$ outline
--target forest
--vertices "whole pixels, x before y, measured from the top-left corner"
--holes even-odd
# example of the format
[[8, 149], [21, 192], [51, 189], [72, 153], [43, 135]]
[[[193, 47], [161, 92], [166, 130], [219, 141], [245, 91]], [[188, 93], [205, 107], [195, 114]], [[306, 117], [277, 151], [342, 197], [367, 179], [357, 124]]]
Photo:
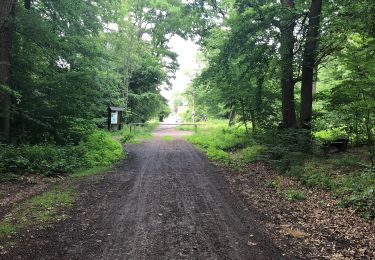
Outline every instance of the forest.
[[[0, 258], [17, 259], [240, 259], [291, 259], [375, 259], [375, 0], [43, 0], [0, 0]], [[183, 69], [176, 48], [189, 55], [193, 51], [172, 44], [176, 38], [183, 42], [194, 43], [199, 49], [196, 59], [200, 69], [183, 72], [192, 78], [187, 86], [176, 86], [176, 78]], [[122, 126], [112, 130], [111, 109], [119, 109]], [[176, 88], [185, 90], [169, 99], [163, 94]], [[167, 127], [162, 121], [172, 119], [179, 126]]]
[[[375, 122], [375, 63], [374, 54], [375, 32], [374, 1], [324, 1], [320, 0], [302, 1], [214, 1], [200, 5], [206, 11], [205, 22], [209, 27], [199, 38], [203, 68], [182, 96], [176, 97], [177, 104], [181, 98], [189, 101], [190, 108], [183, 116], [188, 121], [194, 109], [199, 116], [207, 115], [213, 119], [227, 119], [227, 127], [220, 121], [208, 125], [188, 140], [205, 150], [209, 158], [243, 169], [243, 163], [260, 160], [267, 161], [282, 174], [295, 178], [308, 187], [319, 187], [332, 192], [342, 199], [342, 205], [351, 206], [360, 214], [368, 218], [374, 218], [375, 198], [374, 188], [375, 182], [374, 168], [375, 158], [374, 140]], [[304, 199], [305, 195], [297, 190], [293, 197]], [[349, 152], [340, 153], [349, 144]]]
[[[261, 0], [139, 0], [135, 1], [119, 0], [108, 1], [100, 0], [81, 1], [65, 0], [4, 0], [0, 5], [0, 181], [9, 181], [28, 174], [56, 176], [72, 173], [75, 169], [110, 164], [123, 157], [122, 145], [107, 131], [107, 106], [125, 107], [125, 123], [144, 123], [155, 118], [163, 118], [172, 112], [167, 100], [160, 92], [169, 88], [178, 68], [177, 55], [168, 44], [174, 36], [192, 40], [200, 46], [199, 60], [204, 66], [185, 91], [184, 98], [190, 103], [190, 110], [184, 115], [187, 122], [193, 110], [200, 115], [207, 115], [210, 120], [227, 120], [228, 125], [218, 132], [216, 142], [231, 141], [224, 136], [229, 132], [236, 140], [230, 145], [201, 145], [211, 148], [212, 157], [226, 158], [231, 150], [255, 147], [263, 159], [275, 161], [281, 172], [297, 175], [304, 182], [349, 194], [348, 204], [357, 206], [364, 216], [374, 218], [375, 105], [375, 2], [371, 0], [326, 0], [283, 0], [279, 1]], [[340, 157], [341, 162], [332, 162], [323, 155], [321, 146], [324, 142], [328, 151], [336, 142], [355, 151], [354, 157]], [[326, 165], [333, 168], [343, 166], [344, 176], [326, 177], [318, 169]], [[353, 178], [359, 181], [343, 191], [337, 187]], [[130, 133], [124, 133], [126, 140]]]

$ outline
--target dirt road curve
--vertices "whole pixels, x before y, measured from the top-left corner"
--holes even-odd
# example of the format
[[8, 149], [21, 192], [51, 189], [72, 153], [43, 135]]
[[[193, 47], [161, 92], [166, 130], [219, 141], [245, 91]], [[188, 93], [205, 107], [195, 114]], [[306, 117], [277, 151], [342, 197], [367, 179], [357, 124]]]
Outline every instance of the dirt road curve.
[[58, 224], [53, 228], [39, 232], [33, 239], [25, 239], [23, 246], [13, 251], [11, 258], [36, 259], [189, 259], [282, 259], [282, 253], [275, 247], [261, 227], [253, 219], [253, 212], [244, 205], [239, 198], [232, 194], [220, 173], [220, 169], [210, 163], [188, 143], [177, 137], [172, 141], [166, 141], [159, 137], [163, 135], [182, 135], [177, 131], [156, 129], [154, 138], [138, 145], [133, 144], [126, 146], [130, 156], [110, 172], [101, 176], [92, 177], [84, 181], [80, 186], [80, 190], [84, 195], [72, 212], [72, 218]]

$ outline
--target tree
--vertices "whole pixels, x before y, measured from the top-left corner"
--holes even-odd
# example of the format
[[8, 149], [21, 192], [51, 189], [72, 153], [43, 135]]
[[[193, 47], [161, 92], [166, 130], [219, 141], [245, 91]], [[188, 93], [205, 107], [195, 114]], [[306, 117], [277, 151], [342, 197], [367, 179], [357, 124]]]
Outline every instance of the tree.
[[294, 0], [282, 0], [281, 3], [283, 9], [280, 21], [280, 54], [281, 56], [280, 61], [281, 65], [280, 69], [281, 73], [280, 80], [281, 78], [282, 106], [283, 126], [289, 128], [289, 127], [293, 128], [296, 127], [296, 116], [294, 95], [294, 91], [295, 81], [293, 68], [294, 56], [294, 47], [295, 39], [294, 35], [295, 23], [295, 16], [294, 9], [295, 7]]
[[14, 20], [16, 5], [16, 0], [6, 0], [1, 2], [0, 7], [0, 139], [8, 140], [9, 136], [10, 126], [10, 120], [11, 90], [10, 86], [11, 74], [11, 60], [13, 43], [14, 25]]
[[316, 59], [318, 40], [322, 7], [322, 0], [312, 0], [309, 12], [309, 21], [304, 49], [303, 58], [302, 73], [301, 96], [301, 100], [300, 123], [301, 127], [309, 129], [311, 128], [313, 96], [314, 71], [316, 67]]

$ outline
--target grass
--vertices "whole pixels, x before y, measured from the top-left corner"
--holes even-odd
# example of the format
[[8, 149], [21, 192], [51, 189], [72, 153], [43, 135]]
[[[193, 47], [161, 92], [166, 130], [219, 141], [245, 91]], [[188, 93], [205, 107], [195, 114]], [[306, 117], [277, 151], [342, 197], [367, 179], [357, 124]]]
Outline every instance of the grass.
[[110, 168], [110, 166], [95, 166], [95, 167], [84, 169], [79, 170], [75, 172], [71, 175], [69, 175], [73, 178], [77, 178], [89, 176], [100, 174], [109, 170]]
[[306, 195], [305, 192], [300, 190], [291, 188], [284, 191], [284, 194], [286, 198], [290, 201], [294, 202], [295, 201], [305, 200], [306, 199]]
[[[370, 219], [375, 218], [375, 168], [370, 166], [369, 157], [365, 149], [351, 148], [345, 153], [332, 153], [325, 156], [319, 148], [321, 142], [317, 141], [312, 153], [307, 153], [301, 149], [305, 140], [299, 139], [300, 132], [266, 132], [247, 135], [244, 128], [239, 126], [228, 127], [226, 121], [213, 121], [199, 127], [197, 132], [184, 138], [205, 152], [209, 159], [238, 168], [245, 163], [249, 163], [260, 160], [269, 162], [282, 174], [296, 178], [304, 185], [308, 187], [317, 187], [332, 192], [341, 202], [341, 206], [354, 208], [360, 216]], [[288, 189], [281, 192], [289, 201], [304, 200], [306, 195], [298, 189]], [[340, 128], [333, 131], [322, 131], [314, 133], [316, 137], [324, 139], [342, 135]], [[281, 190], [280, 184], [277, 180], [269, 184]]]
[[175, 139], [171, 136], [163, 136], [162, 139], [166, 141], [172, 141]]
[[228, 152], [226, 152], [223, 150], [213, 147], [209, 147], [206, 152], [209, 159], [222, 162], [223, 163], [229, 163], [230, 161], [230, 156]]
[[154, 123], [150, 123], [140, 126], [138, 125], [134, 126], [133, 124], [131, 131], [130, 130], [130, 126], [127, 127], [120, 131], [116, 132], [116, 136], [120, 138], [123, 143], [132, 143], [137, 144], [141, 143], [142, 140], [152, 138], [152, 133], [153, 129], [157, 127], [160, 123], [156, 123], [152, 122]]
[[63, 210], [72, 205], [78, 197], [77, 193], [70, 189], [59, 187], [55, 187], [55, 188], [40, 195], [35, 196], [27, 200], [15, 208], [8, 214], [4, 218], [0, 223], [0, 237], [4, 237], [20, 230], [33, 227], [38, 228], [44, 228], [56, 220], [61, 220], [67, 218], [67, 216]]
[[[364, 164], [364, 161], [358, 159], [357, 155], [352, 155], [351, 159], [349, 154], [342, 154], [342, 155], [337, 155], [332, 158], [321, 158], [313, 157], [308, 159], [300, 165], [292, 165], [287, 173], [291, 176], [296, 177], [306, 186], [317, 187], [333, 192], [341, 201], [342, 206], [348, 207], [349, 206], [357, 210], [358, 214], [366, 218], [371, 219], [375, 217], [375, 173], [371, 168], [367, 168]], [[338, 160], [338, 156], [342, 156], [342, 158]]]

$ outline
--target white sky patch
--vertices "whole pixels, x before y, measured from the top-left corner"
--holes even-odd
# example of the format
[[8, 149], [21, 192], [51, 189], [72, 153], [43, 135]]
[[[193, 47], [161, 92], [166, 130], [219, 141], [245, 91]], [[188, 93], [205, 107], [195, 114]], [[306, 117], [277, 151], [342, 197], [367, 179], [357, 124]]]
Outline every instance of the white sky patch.
[[176, 78], [171, 81], [172, 85], [172, 89], [168, 91], [162, 90], [161, 94], [170, 101], [174, 93], [182, 93], [187, 87], [191, 82], [192, 79], [197, 72], [201, 67], [197, 60], [197, 56], [199, 48], [200, 47], [190, 40], [185, 40], [178, 36], [173, 36], [170, 41], [169, 44], [172, 50], [178, 54], [178, 62], [180, 66], [178, 71], [176, 73]]

